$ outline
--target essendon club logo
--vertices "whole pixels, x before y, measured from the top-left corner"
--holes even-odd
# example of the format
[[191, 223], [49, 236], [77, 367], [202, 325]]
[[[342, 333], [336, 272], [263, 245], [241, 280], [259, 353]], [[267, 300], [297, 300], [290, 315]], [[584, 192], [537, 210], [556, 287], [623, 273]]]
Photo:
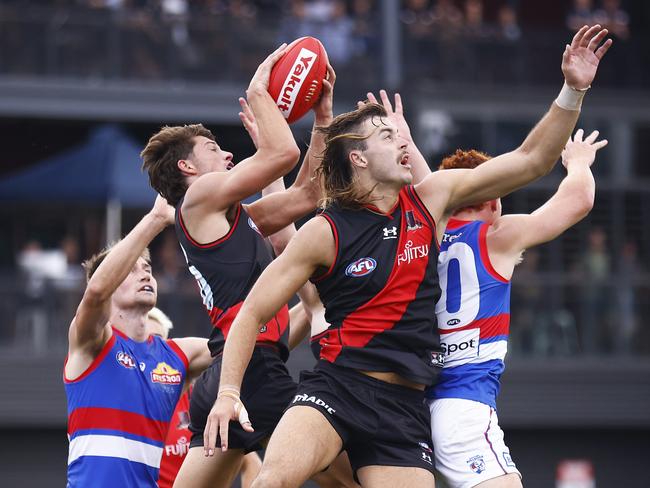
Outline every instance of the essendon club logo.
[[136, 363], [132, 356], [127, 353], [123, 351], [119, 351], [116, 355], [116, 359], [118, 363], [127, 369], [133, 369], [136, 367]]
[[355, 261], [348, 265], [345, 271], [345, 274], [350, 277], [360, 277], [365, 276], [369, 274], [374, 271], [377, 265], [376, 261], [372, 258], [368, 257], [364, 257]]
[[161, 384], [170, 385], [179, 385], [182, 381], [182, 376], [179, 371], [173, 368], [164, 362], [160, 362], [151, 372], [151, 378], [152, 382]]

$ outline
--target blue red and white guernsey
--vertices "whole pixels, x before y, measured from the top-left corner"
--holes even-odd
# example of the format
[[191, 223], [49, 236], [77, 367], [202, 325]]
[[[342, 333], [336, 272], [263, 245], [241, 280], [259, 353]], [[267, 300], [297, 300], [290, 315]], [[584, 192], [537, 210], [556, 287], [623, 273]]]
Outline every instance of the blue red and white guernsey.
[[[240, 203], [235, 208], [235, 214], [232, 225], [228, 233], [220, 239], [204, 244], [196, 242], [187, 230], [180, 211], [183, 199], [176, 206], [176, 233], [190, 272], [196, 279], [203, 303], [209, 315], [213, 328], [208, 344], [213, 358], [221, 353], [230, 328], [247, 295], [260, 275], [272, 260], [272, 255], [268, 245]], [[269, 322], [262, 327], [257, 339], [257, 344], [270, 346], [278, 348], [281, 356], [285, 361], [288, 357], [288, 332], [289, 314], [286, 304]]]
[[445, 354], [444, 368], [438, 378], [438, 382], [426, 392], [429, 399], [460, 398], [484, 403], [496, 409], [496, 400], [500, 385], [500, 377], [504, 369], [504, 361], [507, 351], [510, 317], [510, 297], [511, 283], [496, 272], [489, 259], [486, 240], [489, 224], [481, 221], [464, 221], [450, 219], [443, 238], [438, 267], [442, 294], [436, 306], [436, 312], [441, 344]]
[[166, 341], [156, 336], [151, 336], [144, 342], [133, 341], [113, 327], [113, 334], [98, 356], [84, 373], [73, 381], [63, 377], [68, 403], [68, 434], [69, 438], [68, 487], [158, 487], [157, 483], [163, 447], [171, 418], [182, 391], [188, 365], [187, 357], [173, 340]]
[[440, 294], [436, 269], [438, 251], [434, 221], [411, 185], [401, 190], [394, 209], [385, 214], [373, 206], [367, 206], [357, 211], [333, 206], [319, 214], [329, 222], [335, 239], [336, 259], [324, 275], [313, 278], [326, 310], [325, 317], [330, 327], [320, 341], [321, 349], [320, 358], [338, 365], [358, 370], [388, 372], [394, 372], [412, 381], [423, 384], [431, 384], [441, 366], [442, 354], [437, 334], [433, 305]]

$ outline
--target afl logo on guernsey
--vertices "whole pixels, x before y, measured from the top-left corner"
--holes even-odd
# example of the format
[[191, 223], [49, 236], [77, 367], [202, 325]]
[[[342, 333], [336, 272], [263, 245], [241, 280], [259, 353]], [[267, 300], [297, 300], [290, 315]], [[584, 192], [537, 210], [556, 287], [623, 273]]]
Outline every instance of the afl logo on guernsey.
[[368, 257], [364, 257], [355, 261], [348, 265], [345, 271], [345, 274], [350, 277], [362, 277], [367, 275], [374, 271], [377, 265], [376, 261], [372, 258]]
[[161, 362], [163, 363], [158, 363], [157, 367], [151, 371], [151, 378], [152, 382], [157, 383], [168, 385], [177, 385], [181, 383], [182, 377], [179, 371], [171, 367], [167, 363]]
[[134, 359], [127, 353], [123, 351], [119, 351], [116, 355], [116, 359], [118, 363], [127, 369], [133, 369], [136, 367], [136, 363]]

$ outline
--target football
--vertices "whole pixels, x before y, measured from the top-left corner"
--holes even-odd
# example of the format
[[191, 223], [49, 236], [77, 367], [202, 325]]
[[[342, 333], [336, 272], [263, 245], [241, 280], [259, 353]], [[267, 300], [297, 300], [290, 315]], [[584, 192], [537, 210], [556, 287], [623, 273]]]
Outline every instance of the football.
[[322, 90], [322, 80], [326, 77], [327, 63], [327, 54], [322, 44], [318, 39], [311, 37], [303, 37], [294, 42], [284, 55], [274, 66], [271, 73], [269, 83], [269, 92], [288, 123], [295, 122], [307, 113], [319, 98]]

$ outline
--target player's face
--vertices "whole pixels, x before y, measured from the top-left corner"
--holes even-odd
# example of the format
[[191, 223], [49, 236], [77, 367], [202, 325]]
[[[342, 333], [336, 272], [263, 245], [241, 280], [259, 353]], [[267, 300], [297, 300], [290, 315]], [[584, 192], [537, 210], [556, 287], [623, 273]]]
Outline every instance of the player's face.
[[215, 172], [222, 172], [230, 170], [234, 165], [232, 160], [233, 154], [229, 152], [222, 150], [217, 143], [203, 136], [198, 136], [194, 138], [195, 144], [190, 159], [197, 167], [199, 175]]
[[113, 302], [118, 306], [123, 309], [135, 307], [152, 308], [155, 306], [157, 298], [157, 283], [152, 274], [151, 264], [142, 257], [140, 257], [125, 279], [113, 294]]
[[364, 122], [364, 131], [371, 134], [366, 141], [367, 149], [362, 152], [368, 163], [368, 168], [374, 180], [378, 183], [395, 184], [403, 186], [411, 183], [412, 179], [411, 167], [409, 163], [409, 155], [407, 151], [408, 142], [400, 135], [396, 127], [391, 121], [384, 118], [375, 117]]

